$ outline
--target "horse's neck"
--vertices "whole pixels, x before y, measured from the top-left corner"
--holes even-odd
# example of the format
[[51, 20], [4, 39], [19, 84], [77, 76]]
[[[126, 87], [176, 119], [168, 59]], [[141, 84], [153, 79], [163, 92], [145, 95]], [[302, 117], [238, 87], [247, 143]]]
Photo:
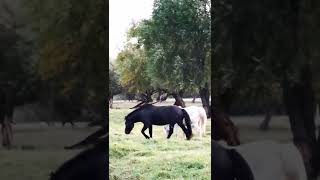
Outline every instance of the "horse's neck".
[[136, 118], [132, 118], [128, 121], [131, 123], [141, 122]]
[[138, 122], [142, 122], [143, 117], [142, 119], [141, 116], [139, 112], [138, 112], [134, 114], [133, 114], [131, 118], [130, 117], [130, 122], [134, 123]]

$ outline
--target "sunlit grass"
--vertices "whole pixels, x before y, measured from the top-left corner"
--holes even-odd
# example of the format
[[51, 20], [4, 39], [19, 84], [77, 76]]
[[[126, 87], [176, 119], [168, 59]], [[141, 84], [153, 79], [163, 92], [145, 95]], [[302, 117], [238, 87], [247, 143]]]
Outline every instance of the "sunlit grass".
[[195, 134], [192, 140], [188, 141], [181, 137], [177, 137], [173, 134], [171, 139], [167, 140], [162, 126], [153, 126], [153, 139], [147, 140], [141, 133], [142, 123], [137, 123], [130, 135], [126, 135], [124, 132], [124, 116], [132, 110], [127, 109], [116, 109], [109, 111], [109, 115], [110, 119], [109, 124], [109, 138], [110, 142], [109, 151], [109, 178], [114, 180], [117, 179], [196, 179], [210, 179], [211, 175], [210, 136], [210, 121], [208, 122], [206, 136], [201, 140]]

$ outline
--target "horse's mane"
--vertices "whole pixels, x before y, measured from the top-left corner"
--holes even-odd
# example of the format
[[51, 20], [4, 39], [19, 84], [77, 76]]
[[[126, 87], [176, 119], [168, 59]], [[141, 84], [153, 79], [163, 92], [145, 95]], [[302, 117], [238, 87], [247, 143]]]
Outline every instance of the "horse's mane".
[[127, 115], [125, 116], [128, 117], [133, 114], [147, 107], [150, 107], [154, 105], [151, 104], [144, 104], [138, 107], [138, 108], [131, 112]]
[[82, 141], [70, 146], [66, 146], [65, 149], [74, 149], [91, 145], [93, 145], [105, 140], [106, 143], [107, 141], [107, 137], [103, 138], [102, 137], [107, 135], [108, 131], [107, 127], [102, 127], [104, 128], [100, 129], [92, 134], [88, 136], [88, 137], [83, 140]]

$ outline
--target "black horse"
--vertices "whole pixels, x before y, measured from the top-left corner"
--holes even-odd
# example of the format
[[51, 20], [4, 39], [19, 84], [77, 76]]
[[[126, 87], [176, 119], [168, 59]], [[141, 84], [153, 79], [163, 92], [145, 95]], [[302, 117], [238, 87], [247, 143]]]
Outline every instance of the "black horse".
[[223, 147], [214, 141], [213, 140], [211, 145], [212, 149], [212, 172], [213, 170], [212, 177], [213, 179], [222, 180], [254, 180], [253, 174], [248, 164], [245, 160], [236, 150], [232, 149], [227, 149]]
[[92, 148], [90, 148], [82, 152], [78, 155], [65, 163], [55, 172], [51, 173], [50, 180], [92, 180], [90, 179], [99, 180], [103, 180], [107, 179], [107, 164], [108, 156], [107, 147], [107, 143], [102, 141], [97, 144]]
[[90, 179], [99, 180], [103, 180], [107, 179], [107, 165], [108, 155], [107, 148], [108, 142], [107, 131], [107, 127], [103, 127], [103, 128], [95, 132], [82, 141], [70, 146], [64, 148], [67, 149], [76, 149], [92, 145], [94, 146], [86, 150], [85, 150], [70, 160], [66, 162], [56, 171], [51, 174], [50, 180], [92, 180]]
[[[142, 122], [144, 125], [141, 132], [147, 139], [152, 138], [152, 125], [165, 125], [169, 124], [170, 128], [169, 133], [167, 137], [169, 139], [173, 133], [174, 125], [177, 124], [180, 126], [186, 135], [187, 139], [190, 140], [192, 136], [191, 120], [188, 114], [185, 110], [180, 108], [176, 106], [155, 106], [151, 104], [146, 104], [141, 106], [137, 109], [130, 113], [125, 117], [125, 133], [128, 134], [130, 133], [134, 126], [134, 123], [138, 122]], [[145, 134], [145, 130], [149, 128], [150, 137]], [[184, 118], [187, 128], [185, 126], [183, 122]]]
[[103, 142], [107, 142], [108, 138], [107, 136], [108, 128], [105, 126], [103, 127], [97, 131], [93, 133], [86, 138], [80, 142], [77, 143], [73, 145], [64, 147], [64, 149], [70, 150], [73, 149], [77, 149], [88, 146], [89, 145], [98, 143]]

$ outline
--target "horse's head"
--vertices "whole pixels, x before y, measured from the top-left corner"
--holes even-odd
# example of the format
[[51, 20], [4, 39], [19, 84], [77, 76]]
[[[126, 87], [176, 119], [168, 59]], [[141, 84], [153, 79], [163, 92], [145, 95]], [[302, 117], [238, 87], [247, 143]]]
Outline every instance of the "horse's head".
[[134, 122], [131, 121], [130, 117], [126, 116], [125, 119], [125, 134], [130, 134], [130, 133], [134, 127]]
[[216, 118], [213, 130], [213, 139], [218, 141], [220, 140], [224, 140], [226, 141], [228, 145], [233, 146], [240, 145], [238, 130], [237, 128], [229, 118], [223, 114], [219, 114], [219, 115], [216, 114], [215, 116]]

